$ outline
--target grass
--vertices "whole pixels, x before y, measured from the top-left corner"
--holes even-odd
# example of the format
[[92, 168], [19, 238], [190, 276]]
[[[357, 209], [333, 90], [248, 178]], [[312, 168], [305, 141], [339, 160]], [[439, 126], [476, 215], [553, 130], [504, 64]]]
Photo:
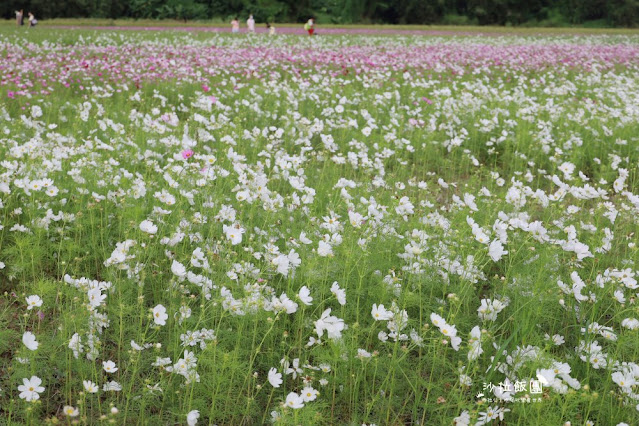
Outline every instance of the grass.
[[[503, 424], [638, 423], [639, 415], [627, 392], [613, 381], [614, 361], [633, 363], [639, 359], [638, 331], [621, 327], [623, 319], [637, 317], [636, 292], [613, 271], [637, 270], [636, 208], [639, 118], [632, 108], [638, 85], [636, 64], [603, 64], [594, 71], [585, 64], [539, 68], [482, 67], [462, 73], [452, 69], [396, 69], [382, 62], [359, 73], [347, 61], [295, 68], [284, 60], [247, 76], [216, 62], [228, 52], [242, 51], [248, 64], [265, 47], [290, 51], [291, 47], [357, 56], [361, 39], [375, 47], [380, 56], [428, 46], [422, 38], [341, 36], [311, 39], [284, 36], [271, 44], [222, 35], [136, 34], [43, 28], [28, 36], [6, 27], [0, 30], [2, 56], [22, 55], [11, 69], [27, 87], [45, 77], [53, 90], [9, 97], [15, 75], [2, 70], [0, 118], [0, 248], [0, 372], [0, 415], [7, 424], [69, 423], [62, 407], [77, 407], [82, 424], [183, 424], [188, 413], [198, 409], [203, 424], [408, 424], [449, 424], [464, 411], [476, 422], [491, 407], [507, 408]], [[46, 68], [53, 54], [95, 60], [94, 46], [111, 47], [109, 60], [132, 61], [130, 46], [160, 62], [171, 56], [153, 50], [158, 44], [168, 50], [195, 46], [215, 60], [187, 78], [134, 82], [138, 74], [124, 70], [124, 81], [78, 68], [68, 88], [57, 79], [63, 68]], [[499, 402], [484, 386], [517, 379], [526, 382], [561, 362], [579, 385], [558, 378], [539, 395], [524, 391], [539, 402]], [[316, 322], [327, 308], [346, 325], [337, 339], [318, 334]], [[17, 387], [35, 374], [46, 388], [35, 403], [21, 399]], [[300, 394], [309, 385], [320, 394], [299, 410], [281, 406], [291, 392]], [[601, 368], [577, 348], [581, 342], [600, 343], [609, 365]], [[558, 281], [570, 284], [573, 271], [584, 280], [586, 301], [561, 291]], [[497, 241], [504, 231], [507, 254], [494, 261], [479, 233]], [[483, 298], [506, 305], [492, 321], [477, 314]], [[432, 312], [455, 325], [460, 348], [432, 322]], [[581, 259], [557, 240], [576, 240], [587, 245], [594, 256]], [[374, 303], [393, 310], [392, 321], [376, 321], [370, 313]], [[540, 221], [554, 242], [542, 241], [523, 225]], [[480, 329], [482, 354], [470, 358], [473, 327]], [[606, 191], [606, 199], [575, 196], [587, 185]], [[35, 334], [40, 347], [32, 352], [19, 340], [26, 330]], [[294, 261], [293, 248], [302, 262], [284, 273], [277, 270], [283, 257]], [[47, 180], [60, 191], [52, 196], [28, 184]], [[163, 305], [169, 315], [164, 325], [156, 323], [153, 308]], [[238, 245], [226, 234], [236, 224], [246, 231]], [[612, 328], [616, 340], [587, 328], [594, 323]], [[97, 286], [106, 300], [91, 306], [88, 291]], [[27, 311], [25, 297], [39, 295], [43, 306]], [[266, 379], [272, 367], [284, 376], [278, 388]], [[84, 348], [76, 357], [69, 346], [76, 332]], [[189, 333], [204, 330], [207, 337], [190, 347]], [[310, 289], [313, 302], [307, 306], [298, 295], [303, 286]], [[331, 289], [335, 282], [347, 293], [345, 305]], [[569, 186], [569, 194], [560, 194], [553, 174]], [[614, 234], [608, 250], [594, 251], [605, 243], [606, 229]], [[179, 375], [181, 361], [193, 356], [195, 364]], [[101, 364], [112, 359], [119, 371], [107, 374]], [[140, 228], [149, 219], [159, 228], [153, 235]], [[497, 51], [521, 40], [492, 41]], [[102, 390], [111, 379], [119, 383], [121, 392]], [[624, 192], [612, 187], [626, 169]], [[329, 243], [334, 254], [322, 256], [320, 241]], [[613, 44], [617, 38], [591, 38], [587, 42]], [[528, 40], [543, 52], [547, 38]], [[284, 293], [298, 305], [287, 314]], [[545, 337], [558, 334], [566, 340], [557, 346]], [[84, 380], [98, 384], [98, 393], [87, 392]], [[621, 32], [627, 44], [637, 43], [632, 32]], [[132, 242], [120, 258], [116, 249], [125, 241]], [[182, 263], [191, 274], [185, 277], [173, 263]], [[456, 39], [451, 52], [469, 41]], [[402, 212], [403, 196], [413, 207]], [[622, 292], [627, 301], [618, 302], [614, 291]], [[563, 163], [575, 165], [573, 172], [564, 172]]]
[[[635, 35], [639, 33], [639, 29], [625, 28], [594, 28], [578, 26], [557, 28], [545, 27], [480, 26], [474, 25], [406, 25], [358, 24], [328, 24], [320, 23], [319, 28], [355, 29], [393, 31], [424, 31], [501, 34], [510, 35], [539, 35], [543, 34], [552, 35], [585, 35], [602, 34]], [[55, 18], [40, 21], [39, 25], [48, 27], [65, 26], [77, 26], [149, 27], [159, 27], [174, 28], [187, 27], [192, 28], [227, 27], [231, 25], [219, 19], [190, 21], [186, 22], [177, 20], [127, 19], [70, 18]], [[277, 23], [278, 27], [290, 27], [299, 28], [304, 23]], [[0, 26], [15, 26], [15, 20], [0, 20]]]

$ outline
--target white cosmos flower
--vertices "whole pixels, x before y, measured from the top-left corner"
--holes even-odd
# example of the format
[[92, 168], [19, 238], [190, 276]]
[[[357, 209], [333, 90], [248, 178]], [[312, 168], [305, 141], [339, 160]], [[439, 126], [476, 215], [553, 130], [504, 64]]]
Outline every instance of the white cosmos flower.
[[85, 389], [88, 393], [97, 393], [99, 388], [98, 387], [94, 382], [88, 380], [84, 380], [83, 383], [83, 385]]
[[103, 391], [106, 392], [111, 391], [118, 392], [122, 390], [122, 386], [117, 382], [115, 381], [111, 381], [103, 385]]
[[84, 347], [81, 342], [81, 338], [79, 334], [78, 333], [74, 333], [74, 334], [70, 340], [68, 347], [73, 350], [74, 356], [77, 359], [79, 355], [83, 350]]
[[470, 423], [470, 415], [468, 411], [463, 411], [459, 416], [453, 419], [453, 424], [456, 426], [468, 426]]
[[187, 425], [190, 426], [195, 426], [197, 423], [200, 416], [200, 414], [198, 410], [191, 410], [187, 415]]
[[29, 350], [34, 351], [38, 349], [39, 344], [36, 340], [36, 338], [34, 334], [30, 332], [26, 332], [23, 334], [22, 341], [23, 343]]
[[434, 313], [431, 313], [430, 318], [432, 323], [438, 327], [441, 333], [450, 338], [451, 344], [454, 350], [458, 351], [462, 340], [461, 338], [457, 336], [457, 331], [455, 326], [447, 324], [445, 320], [440, 316]]
[[158, 325], [163, 326], [166, 324], [166, 320], [168, 319], [168, 314], [166, 313], [166, 309], [163, 305], [159, 304], [160, 305], [156, 305], [153, 309], [153, 315], [154, 323]]
[[301, 232], [300, 235], [299, 239], [301, 243], [306, 244], [304, 245], [312, 244], [312, 241], [309, 239], [307, 237], [305, 232]]
[[145, 221], [141, 222], [139, 226], [140, 230], [146, 233], [151, 234], [156, 234], [158, 229], [158, 227], [150, 220], [143, 220]]
[[384, 305], [380, 304], [379, 307], [377, 304], [373, 304], [371, 314], [373, 318], [377, 321], [386, 320], [390, 320], [393, 316], [392, 312], [385, 309]]
[[27, 310], [30, 310], [34, 308], [34, 307], [38, 307], [42, 306], [43, 302], [41, 298], [37, 295], [31, 295], [26, 298], [27, 306]]
[[629, 329], [632, 330], [639, 328], [639, 321], [635, 318], [626, 318], [621, 322], [621, 326]]
[[366, 358], [371, 358], [372, 356], [372, 354], [364, 349], [360, 348], [358, 348], [356, 357], [362, 360]]
[[460, 337], [456, 336], [452, 336], [451, 339], [451, 344], [452, 348], [456, 351], [459, 351], [460, 343], [461, 345], [462, 340]]
[[187, 273], [186, 268], [184, 265], [179, 262], [175, 260], [174, 259], [171, 266], [171, 270], [173, 274], [179, 278], [183, 278], [186, 277]]
[[290, 263], [288, 256], [284, 255], [285, 254], [280, 254], [271, 261], [272, 264], [277, 267], [277, 272], [285, 276], [287, 276], [289, 271]]
[[334, 282], [330, 290], [335, 296], [340, 304], [342, 306], [346, 304], [346, 294], [344, 289], [340, 288], [337, 282]]
[[225, 233], [226, 237], [231, 243], [232, 245], [236, 245], [241, 243], [242, 239], [242, 234], [246, 231], [238, 225], [234, 225], [230, 226], [224, 225], [223, 228], [223, 232]]
[[489, 255], [492, 259], [492, 260], [496, 262], [500, 260], [501, 259], [503, 255], [508, 254], [508, 251], [505, 251], [503, 246], [500, 240], [493, 240], [489, 246]]
[[79, 410], [76, 408], [72, 406], [64, 406], [63, 411], [64, 415], [65, 415], [69, 417], [77, 417], [79, 414]]
[[312, 401], [316, 399], [319, 393], [318, 391], [313, 388], [309, 386], [303, 388], [300, 394], [300, 395], [304, 402], [307, 402]]
[[295, 409], [299, 409], [303, 407], [304, 405], [304, 401], [301, 396], [294, 392], [290, 392], [287, 396], [284, 405], [291, 408]]
[[276, 368], [271, 368], [269, 371], [268, 376], [268, 380], [271, 385], [276, 388], [279, 388], [280, 386], [283, 382], [282, 378], [282, 374], [277, 372]]
[[88, 295], [89, 303], [93, 308], [100, 306], [102, 303], [106, 298], [106, 294], [103, 295], [100, 288], [96, 287], [88, 291]]
[[478, 416], [476, 426], [480, 426], [492, 422], [492, 420], [499, 418], [501, 420], [503, 420], [505, 411], [509, 413], [510, 409], [506, 409], [496, 406], [494, 407], [489, 407], [486, 412], [480, 412]]
[[446, 325], [446, 321], [439, 315], [435, 313], [431, 313], [430, 318], [431, 322], [436, 326], [440, 328], [445, 325]]
[[333, 254], [332, 246], [329, 244], [323, 241], [319, 241], [317, 252], [319, 256], [324, 257], [328, 256], [332, 256]]
[[299, 289], [298, 298], [306, 305], [310, 306], [312, 303], [313, 299], [310, 295], [310, 290], [305, 286]]
[[31, 107], [31, 113], [32, 117], [37, 118], [42, 117], [43, 113], [41, 107], [37, 105], [35, 105]]
[[105, 372], [109, 373], [113, 373], [117, 371], [118, 371], [118, 369], [113, 361], [110, 360], [108, 361], [103, 362], [103, 368]]
[[513, 394], [514, 392], [512, 391], [513, 387], [513, 385], [510, 380], [507, 377], [503, 382], [505, 386], [503, 387], [499, 386], [495, 386], [493, 392], [496, 397], [501, 400], [505, 400], [510, 398]]
[[345, 327], [344, 320], [331, 315], [331, 307], [322, 312], [321, 318], [314, 322], [315, 328], [317, 335], [321, 338], [326, 330], [329, 339], [338, 339], [341, 337], [341, 333]]
[[457, 332], [456, 327], [448, 324], [446, 324], [441, 327], [440, 328], [441, 333], [448, 337], [452, 337], [456, 336]]
[[33, 376], [29, 379], [23, 378], [23, 385], [18, 386], [18, 390], [20, 391], [19, 397], [29, 402], [33, 400], [38, 400], [40, 396], [40, 393], [44, 392], [45, 388], [41, 386], [42, 381], [38, 376]]
[[172, 363], [171, 359], [168, 357], [164, 358], [158, 357], [156, 357], [156, 361], [152, 364], [152, 366], [161, 367], [168, 365]]

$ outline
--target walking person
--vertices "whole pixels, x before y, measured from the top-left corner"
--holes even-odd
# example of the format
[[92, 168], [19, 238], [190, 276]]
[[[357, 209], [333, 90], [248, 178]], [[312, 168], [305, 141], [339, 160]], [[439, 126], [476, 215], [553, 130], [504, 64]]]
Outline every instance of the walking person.
[[304, 26], [304, 29], [308, 32], [309, 36], [312, 36], [314, 34], [315, 28], [315, 20], [314, 18], [310, 18]]
[[25, 23], [23, 21], [24, 13], [23, 15], [23, 10], [18, 10], [20, 11], [15, 11], [16, 17], [16, 24], [17, 26], [21, 26]]
[[31, 11], [28, 14], [29, 28], [34, 27], [36, 26], [38, 21], [37, 20]]
[[240, 24], [238, 19], [236, 16], [231, 22], [232, 29], [232, 33], [239, 33], [240, 28]]
[[247, 22], [248, 32], [250, 33], [254, 33], [255, 31], [255, 21], [252, 14], [251, 14], [248, 19]]

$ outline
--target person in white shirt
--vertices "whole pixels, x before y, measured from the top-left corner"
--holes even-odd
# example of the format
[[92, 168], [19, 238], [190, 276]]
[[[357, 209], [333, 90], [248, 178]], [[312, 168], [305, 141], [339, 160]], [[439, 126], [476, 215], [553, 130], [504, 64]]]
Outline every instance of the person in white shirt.
[[37, 20], [33, 14], [34, 13], [29, 12], [28, 15], [29, 27], [35, 27], [38, 21]]
[[255, 21], [253, 17], [253, 15], [250, 15], [247, 21], [248, 32], [250, 33], [254, 33], [255, 31]]

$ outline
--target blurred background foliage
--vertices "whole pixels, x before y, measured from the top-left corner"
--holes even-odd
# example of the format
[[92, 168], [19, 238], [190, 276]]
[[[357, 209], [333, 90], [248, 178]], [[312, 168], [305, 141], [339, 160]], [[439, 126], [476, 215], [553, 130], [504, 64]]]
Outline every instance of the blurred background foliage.
[[639, 0], [2, 0], [0, 12], [4, 18], [13, 18], [15, 10], [32, 11], [39, 19], [56, 18], [126, 18], [137, 19], [216, 20], [229, 21], [236, 15], [243, 20], [252, 13], [257, 22], [303, 22], [314, 16], [319, 24], [421, 24], [543, 26], [639, 27]]

